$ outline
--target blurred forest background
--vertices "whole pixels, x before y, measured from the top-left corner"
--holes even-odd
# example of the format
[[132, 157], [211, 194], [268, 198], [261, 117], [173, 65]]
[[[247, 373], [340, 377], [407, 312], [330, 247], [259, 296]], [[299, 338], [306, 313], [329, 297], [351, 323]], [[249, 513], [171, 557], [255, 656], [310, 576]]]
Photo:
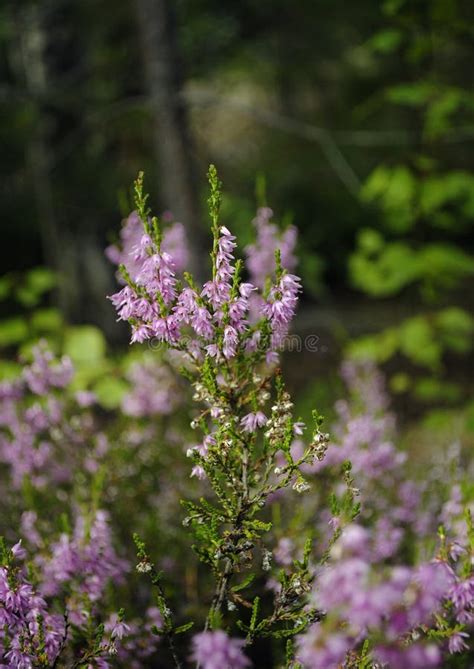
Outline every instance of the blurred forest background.
[[[303, 402], [328, 404], [337, 393], [337, 368], [344, 355], [374, 358], [386, 371], [392, 392], [406, 419], [425, 417], [437, 434], [447, 423], [450, 436], [474, 432], [474, 404], [467, 401], [472, 387], [472, 317], [474, 188], [474, 4], [468, 0], [301, 0], [295, 3], [279, 0], [40, 0], [3, 0], [0, 7], [0, 153], [2, 222], [0, 299], [2, 372], [7, 374], [15, 352], [38, 335], [62, 338], [78, 358], [106, 346], [91, 325], [103, 331], [113, 351], [127, 344], [127, 332], [116, 324], [113, 309], [104, 296], [114, 291], [114, 271], [103, 250], [118, 234], [120, 221], [130, 210], [130, 183], [143, 168], [155, 211], [171, 210], [185, 225], [192, 241], [193, 267], [201, 272], [207, 261], [208, 230], [206, 168], [211, 161], [217, 165], [225, 188], [223, 218], [244, 244], [253, 239], [252, 220], [258, 205], [269, 204], [282, 226], [292, 223], [299, 229], [299, 269], [306, 290], [296, 329], [319, 336], [319, 351], [289, 354], [291, 372]], [[76, 339], [79, 325], [85, 339]]]

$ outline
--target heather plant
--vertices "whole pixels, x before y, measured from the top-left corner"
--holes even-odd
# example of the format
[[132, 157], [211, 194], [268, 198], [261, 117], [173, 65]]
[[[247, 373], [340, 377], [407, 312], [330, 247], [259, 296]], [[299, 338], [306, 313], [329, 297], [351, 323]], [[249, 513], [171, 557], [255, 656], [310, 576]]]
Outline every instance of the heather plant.
[[[393, 425], [374, 369], [364, 370], [374, 388], [348, 366], [344, 372], [365, 403], [365, 414], [355, 405], [339, 404], [338, 446], [322, 429], [323, 418], [315, 411], [309, 439], [303, 437], [306, 426], [297, 418], [278, 363], [301, 290], [299, 279], [288, 270], [294, 264], [292, 235], [282, 237], [269, 223], [269, 210], [260, 210], [257, 217], [258, 242], [247, 248], [247, 269], [236, 255], [235, 237], [219, 221], [220, 186], [215, 168], [211, 165], [209, 206], [212, 226], [211, 278], [201, 288], [187, 272], [179, 279], [173, 256], [164, 247], [165, 232], [157, 218], [150, 215], [141, 174], [135, 184], [136, 215], [144, 228], [132, 251], [133, 273], [125, 261], [119, 269], [125, 286], [111, 298], [120, 318], [132, 324], [132, 342], [160, 344], [182, 356], [182, 372], [193, 386], [196, 411], [190, 426], [200, 434], [189, 449], [190, 475], [202, 482], [203, 497], [183, 500], [184, 526], [192, 532], [194, 553], [213, 576], [214, 584], [206, 614], [199, 620], [204, 628], [193, 637], [192, 660], [205, 669], [221, 666], [244, 667], [250, 662], [243, 650], [262, 638], [276, 642], [276, 665], [286, 656], [286, 666], [315, 668], [387, 666], [400, 667], [438, 666], [448, 645], [452, 653], [463, 651], [472, 619], [472, 532], [468, 515], [467, 539], [454, 554], [446, 553], [444, 531], [440, 531], [440, 552], [430, 560], [414, 562], [401, 548], [409, 526], [416, 535], [418, 520], [427, 535], [431, 518], [419, 520], [412, 506], [422, 499], [423, 489], [404, 480], [404, 457], [386, 437]], [[166, 640], [176, 666], [183, 666], [182, 636], [198, 621], [176, 621], [166, 597], [166, 578], [156, 568], [146, 545], [137, 534], [138, 571], [149, 575], [163, 622], [159, 632]], [[272, 528], [275, 505], [283, 506], [286, 500], [295, 510], [297, 532], [307, 534], [302, 547]], [[289, 246], [284, 256], [278, 248], [272, 261], [263, 252], [279, 237]], [[395, 481], [399, 486], [393, 510], [384, 494]], [[299, 511], [306, 506], [312, 509], [313, 527], [308, 527]], [[290, 502], [294, 493], [310, 500], [308, 504]], [[368, 492], [367, 504], [360, 496], [359, 481]], [[238, 628], [246, 640], [230, 637]]]
[[[217, 628], [227, 619], [235, 621], [246, 634], [249, 642], [259, 636], [291, 637], [314, 618], [315, 611], [305, 608], [305, 597], [311, 578], [309, 568], [310, 541], [304, 558], [291, 575], [283, 574], [282, 593], [269, 615], [259, 615], [259, 597], [247, 599], [257, 559], [267, 565], [271, 552], [264, 542], [271, 525], [262, 519], [268, 498], [287, 487], [304, 494], [309, 488], [301, 468], [324, 455], [328, 436], [321, 431], [322, 418], [315, 413], [312, 435], [302, 454], [295, 460], [290, 452], [295, 433], [301, 433], [303, 426], [293, 417], [293, 405], [277, 365], [279, 353], [296, 307], [300, 286], [299, 279], [284, 267], [278, 249], [273, 260], [272, 274], [260, 288], [244, 279], [242, 261], [234, 259], [235, 239], [228, 229], [219, 223], [220, 189], [215, 167], [208, 171], [211, 191], [209, 201], [213, 235], [212, 278], [200, 289], [186, 272], [182, 283], [177, 281], [173, 257], [161, 248], [163, 234], [155, 217], [150, 218], [140, 176], [135, 185], [136, 208], [144, 227], [143, 235], [135, 249], [134, 262], [139, 263], [133, 278], [125, 265], [120, 268], [127, 285], [111, 298], [121, 319], [129, 320], [132, 326], [132, 341], [158, 340], [185, 355], [183, 371], [193, 384], [195, 400], [200, 407], [191, 424], [202, 435], [188, 451], [192, 464], [191, 475], [204, 480], [214, 493], [214, 500], [185, 501], [186, 516], [183, 522], [194, 534], [194, 550], [215, 576], [215, 587], [205, 622], [205, 631]], [[255, 293], [262, 302], [258, 319], [250, 318], [251, 298]], [[142, 544], [140, 570], [155, 572]], [[169, 634], [174, 629], [169, 621]]]

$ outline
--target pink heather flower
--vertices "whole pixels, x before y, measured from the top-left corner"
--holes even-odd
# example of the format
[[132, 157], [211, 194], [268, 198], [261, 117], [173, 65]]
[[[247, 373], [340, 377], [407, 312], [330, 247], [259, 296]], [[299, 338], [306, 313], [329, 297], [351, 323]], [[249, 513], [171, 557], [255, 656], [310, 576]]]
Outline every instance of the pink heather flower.
[[[141, 268], [141, 258], [135, 259], [135, 249], [139, 246], [143, 236], [143, 225], [137, 212], [133, 211], [124, 222], [120, 234], [120, 244], [108, 246], [105, 252], [108, 259], [118, 267], [122, 263], [125, 267], [134, 282]], [[170, 254], [173, 258], [176, 272], [181, 273], [189, 263], [189, 250], [184, 227], [181, 223], [174, 222], [164, 228], [161, 246], [162, 250]]]
[[260, 344], [262, 335], [261, 334], [260, 330], [258, 330], [253, 333], [249, 339], [247, 339], [245, 346], [245, 350], [248, 352], [253, 352], [257, 351]]
[[298, 294], [301, 290], [300, 281], [299, 277], [291, 274], [284, 274], [278, 283], [271, 288], [268, 298], [262, 309], [263, 314], [269, 319], [272, 330], [272, 348], [275, 350], [282, 346], [284, 338], [287, 334], [289, 325], [295, 313], [298, 299]]
[[158, 628], [161, 628], [163, 624], [163, 621], [161, 613], [158, 607], [152, 606], [147, 609], [146, 613], [148, 621], [147, 619], [146, 629], [151, 632], [152, 627], [155, 626]]
[[173, 258], [176, 272], [181, 273], [185, 270], [189, 263], [190, 254], [189, 253], [188, 241], [186, 236], [186, 232], [183, 223], [175, 222], [164, 229], [162, 242], [161, 246], [164, 251], [170, 254]]
[[120, 320], [127, 320], [132, 321], [132, 342], [141, 342], [155, 337], [161, 341], [176, 343], [180, 336], [180, 320], [172, 313], [163, 313], [163, 306], [169, 308], [173, 306], [177, 298], [176, 271], [174, 259], [169, 253], [162, 249], [158, 250], [154, 243], [147, 234], [142, 234], [140, 240], [132, 250], [134, 265], [134, 275], [132, 280], [136, 286], [126, 286], [110, 298], [117, 311]]
[[222, 357], [219, 348], [217, 344], [211, 344], [207, 346], [206, 345], [205, 349], [210, 357], [215, 358], [218, 362]]
[[239, 287], [239, 290], [241, 297], [248, 299], [254, 290], [255, 291], [258, 289], [252, 283], [248, 283], [242, 282]]
[[232, 263], [234, 259], [233, 252], [236, 246], [235, 238], [225, 226], [220, 227], [220, 234], [215, 262], [215, 267], [216, 271], [214, 279], [205, 283], [202, 291], [201, 296], [208, 299], [214, 309], [217, 310], [230, 299], [231, 286], [230, 282], [234, 273], [235, 269]]
[[277, 546], [273, 552], [275, 559], [276, 563], [282, 566], [289, 566], [293, 563], [294, 544], [291, 539], [286, 537], [282, 537], [279, 541]]
[[38, 565], [42, 574], [41, 594], [45, 596], [54, 596], [64, 592], [72, 591], [77, 595], [68, 602], [71, 620], [75, 620], [80, 624], [83, 620], [83, 602], [85, 598], [92, 602], [99, 602], [109, 584], [122, 581], [125, 573], [128, 569], [128, 564], [118, 557], [112, 543], [112, 535], [106, 511], [98, 510], [91, 524], [82, 517], [77, 518], [72, 536], [63, 533], [58, 541], [51, 545], [51, 555], [48, 559], [38, 558]]
[[458, 560], [460, 556], [466, 553], [466, 549], [459, 544], [458, 542], [454, 541], [449, 546], [449, 554], [450, 558], [454, 561]]
[[131, 343], [141, 343], [148, 339], [153, 338], [153, 332], [152, 327], [148, 325], [143, 324], [138, 326], [132, 326], [132, 332]]
[[124, 397], [122, 401], [122, 408], [125, 414], [139, 417], [159, 415], [168, 415], [173, 412], [182, 400], [175, 376], [167, 366], [158, 360], [146, 357], [143, 361], [133, 363], [125, 376], [130, 383], [130, 390]]
[[303, 432], [306, 428], [306, 426], [304, 422], [298, 421], [300, 422], [295, 422], [293, 426], [293, 432], [295, 436], [299, 436], [303, 434]]
[[201, 336], [208, 340], [212, 339], [214, 332], [214, 328], [212, 324], [212, 320], [211, 315], [205, 307], [200, 307], [196, 305], [193, 314], [191, 318], [191, 324], [197, 335]]
[[204, 468], [200, 465], [195, 465], [192, 469], [190, 476], [198, 478], [200, 480], [202, 480], [206, 478], [206, 474]]
[[109, 620], [105, 623], [105, 631], [109, 632], [111, 639], [117, 639], [122, 640], [124, 636], [128, 635], [130, 631], [130, 626], [123, 621], [124, 620], [120, 621], [118, 615], [115, 613], [110, 616]]
[[[167, 306], [173, 303], [176, 296], [176, 287], [175, 268], [173, 258], [166, 252], [155, 252], [151, 255], [147, 255], [143, 261], [141, 269], [136, 278], [137, 285], [142, 286], [152, 296], [159, 294]], [[147, 247], [152, 251], [155, 247], [151, 244]], [[144, 236], [145, 240], [148, 237]]]
[[112, 245], [106, 248], [105, 253], [108, 259], [117, 266], [124, 264], [132, 279], [135, 280], [137, 273], [140, 268], [140, 264], [135, 261], [132, 251], [138, 245], [143, 234], [143, 226], [137, 212], [133, 211], [123, 223], [120, 235], [120, 247], [116, 245]]
[[195, 291], [189, 287], [185, 287], [181, 292], [174, 307], [173, 312], [178, 321], [189, 324], [190, 322], [191, 316], [195, 311], [197, 307], [196, 296]]
[[222, 351], [225, 358], [228, 359], [235, 356], [236, 354], [238, 342], [238, 336], [236, 331], [234, 327], [229, 325], [224, 328], [223, 344]]
[[338, 541], [335, 547], [337, 551], [341, 551], [344, 556], [368, 557], [370, 549], [369, 543], [370, 535], [368, 530], [357, 524], [353, 523], [344, 528]]
[[240, 423], [244, 432], [255, 432], [259, 427], [263, 427], [267, 422], [267, 417], [260, 411], [256, 411], [258, 412], [248, 414], [241, 419]]
[[399, 646], [393, 646], [379, 647], [375, 649], [375, 654], [378, 659], [392, 669], [427, 669], [438, 666], [441, 659], [440, 650], [434, 645], [417, 643], [405, 647]]
[[[46, 655], [48, 666], [54, 663], [61, 646], [61, 640], [64, 635], [64, 622], [62, 618], [49, 612], [45, 600], [37, 594], [27, 579], [26, 569], [22, 565], [18, 569], [10, 570], [4, 567], [0, 568], [0, 619], [1, 623], [0, 638], [5, 666], [26, 669], [33, 667], [40, 651], [41, 643], [38, 634], [39, 629], [37, 621], [40, 615], [43, 621], [44, 643], [42, 650]], [[17, 547], [16, 559], [22, 559]], [[23, 643], [26, 636], [28, 636], [28, 644]]]
[[263, 289], [267, 277], [273, 275], [275, 271], [275, 250], [280, 249], [282, 267], [290, 272], [296, 267], [297, 261], [294, 251], [297, 239], [297, 230], [293, 225], [282, 231], [274, 224], [270, 223], [273, 213], [269, 207], [262, 207], [257, 210], [257, 215], [253, 222], [257, 232], [256, 242], [246, 247], [246, 262], [252, 283]]
[[13, 555], [16, 559], [23, 560], [26, 556], [26, 552], [22, 545], [21, 539], [13, 546], [11, 550]]
[[334, 633], [329, 635], [325, 635], [320, 624], [313, 624], [306, 634], [297, 638], [297, 648], [296, 659], [307, 669], [336, 669], [344, 664], [345, 657], [352, 645], [350, 638], [341, 633]]
[[211, 632], [203, 632], [194, 636], [192, 641], [193, 647], [192, 660], [203, 669], [244, 669], [250, 665], [250, 661], [244, 654], [242, 650], [245, 644], [243, 640], [228, 637], [223, 631], [219, 630]]
[[229, 315], [231, 323], [238, 332], [243, 332], [247, 328], [248, 322], [245, 316], [248, 310], [248, 299], [241, 297], [229, 302]]
[[468, 646], [464, 640], [469, 638], [469, 634], [465, 632], [456, 632], [450, 636], [448, 645], [450, 654], [453, 654], [462, 652], [468, 649]]
[[75, 398], [79, 406], [83, 408], [87, 408], [91, 406], [97, 402], [97, 397], [95, 393], [91, 391], [79, 391], [75, 393]]
[[220, 231], [220, 237], [218, 241], [218, 249], [216, 259], [216, 267], [217, 273], [216, 277], [218, 281], [228, 281], [234, 273], [234, 268], [231, 263], [234, 259], [233, 252], [236, 247], [235, 238], [225, 226], [221, 226]]
[[69, 384], [73, 376], [74, 372], [73, 366], [71, 361], [68, 357], [64, 357], [60, 360], [56, 361], [52, 352], [48, 350], [44, 342], [33, 348], [33, 363], [23, 370], [23, 377], [30, 390], [35, 394], [44, 396], [53, 388], [63, 388]]
[[474, 605], [474, 577], [458, 582], [451, 588], [450, 597], [458, 611]]
[[209, 447], [214, 446], [216, 443], [215, 437], [212, 435], [206, 435], [203, 441], [203, 443], [192, 447], [187, 450], [187, 456], [190, 458], [195, 451], [203, 458], [207, 457]]

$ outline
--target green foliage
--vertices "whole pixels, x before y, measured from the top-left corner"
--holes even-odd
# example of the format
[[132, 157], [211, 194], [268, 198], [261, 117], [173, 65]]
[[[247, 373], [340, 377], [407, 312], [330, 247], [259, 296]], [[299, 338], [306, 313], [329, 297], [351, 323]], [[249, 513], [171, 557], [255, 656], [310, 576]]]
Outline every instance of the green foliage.
[[[358, 234], [357, 245], [349, 260], [349, 272], [353, 285], [371, 297], [395, 300], [399, 296], [418, 304], [419, 313], [373, 335], [364, 336], [350, 345], [350, 352], [358, 357], [370, 357], [383, 364], [400, 355], [412, 365], [426, 370], [431, 374], [411, 379], [409, 367], [397, 372], [391, 379], [392, 390], [412, 393], [424, 402], [456, 402], [463, 396], [462, 388], [448, 379], [447, 355], [468, 355], [472, 350], [473, 321], [465, 306], [464, 286], [469, 286], [474, 275], [474, 257], [466, 236], [474, 214], [474, 174], [465, 168], [466, 162], [456, 154], [450, 162], [444, 161], [440, 142], [450, 141], [458, 126], [467, 121], [474, 108], [474, 97], [470, 88], [457, 81], [448, 65], [449, 46], [456, 31], [467, 34], [467, 23], [463, 22], [463, 10], [454, 3], [433, 3], [425, 8], [433, 28], [428, 28], [421, 11], [404, 2], [387, 2], [384, 6], [388, 25], [366, 44], [381, 61], [395, 55], [410, 66], [416, 62], [421, 74], [414, 80], [406, 80], [403, 73], [383, 90], [384, 105], [401, 109], [411, 121], [409, 133], [416, 137], [413, 127], [420, 128], [418, 142], [411, 149], [375, 166], [360, 190], [361, 201], [378, 213], [379, 226], [362, 229]], [[441, 59], [431, 68], [434, 51]], [[431, 313], [426, 313], [426, 305], [430, 305]]]
[[120, 407], [122, 400], [128, 389], [128, 385], [119, 377], [109, 376], [104, 376], [91, 386], [101, 406], [107, 409], [115, 409]]
[[13, 305], [13, 309], [8, 309], [11, 314], [19, 311], [18, 315], [0, 319], [0, 348], [27, 351], [31, 345], [40, 337], [60, 337], [64, 326], [64, 322], [61, 312], [56, 308], [44, 306], [50, 294], [57, 284], [57, 277], [55, 273], [44, 267], [36, 267], [24, 273], [7, 274], [0, 278], [0, 301], [7, 301]]
[[3, 347], [17, 346], [22, 343], [28, 338], [29, 332], [27, 322], [22, 317], [15, 317], [13, 318], [5, 319], [0, 324], [0, 346]]
[[93, 366], [102, 361], [105, 355], [106, 347], [106, 342], [104, 336], [100, 330], [93, 326], [83, 325], [85, 326], [76, 326], [67, 330], [64, 336], [64, 344], [63, 349], [64, 353], [70, 357], [74, 363], [80, 366]]
[[474, 328], [474, 318], [461, 308], [451, 307], [436, 312], [420, 314], [401, 322], [399, 326], [386, 329], [379, 333], [359, 338], [349, 345], [349, 354], [358, 359], [372, 359], [381, 364], [387, 362], [396, 354], [402, 355], [411, 363], [434, 374], [434, 376], [425, 376], [412, 380], [408, 374], [399, 372], [393, 375], [390, 382], [392, 390], [400, 393], [413, 391], [418, 398], [426, 402], [439, 400], [443, 401], [454, 402], [460, 399], [460, 388], [442, 376], [446, 366], [443, 363], [443, 353], [450, 352], [457, 354], [466, 354], [472, 351]]
[[407, 232], [412, 226], [414, 222], [414, 202], [417, 191], [417, 182], [411, 171], [404, 164], [390, 168], [382, 164], [372, 172], [361, 190], [361, 199], [366, 202], [379, 202], [384, 213], [384, 222], [391, 231], [400, 234]]

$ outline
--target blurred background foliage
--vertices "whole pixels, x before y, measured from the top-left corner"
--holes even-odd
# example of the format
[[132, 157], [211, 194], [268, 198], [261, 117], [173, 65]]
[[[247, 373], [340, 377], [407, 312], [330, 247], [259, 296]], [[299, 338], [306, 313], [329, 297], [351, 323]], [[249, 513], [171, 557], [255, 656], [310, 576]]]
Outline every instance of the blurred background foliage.
[[374, 358], [386, 371], [397, 403], [408, 421], [423, 415], [436, 433], [447, 420], [469, 434], [474, 430], [474, 405], [467, 400], [472, 389], [472, 317], [474, 186], [474, 4], [466, 0], [302, 0], [296, 4], [275, 0], [227, 2], [212, 0], [4, 0], [0, 8], [0, 144], [2, 227], [0, 296], [2, 375], [14, 372], [16, 351], [25, 353], [38, 336], [49, 338], [57, 350], [68, 352], [79, 368], [78, 383], [94, 389], [106, 404], [118, 406], [123, 388], [117, 365], [128, 334], [114, 322], [113, 309], [103, 296], [113, 291], [114, 273], [102, 251], [116, 237], [120, 219], [130, 211], [129, 185], [140, 168], [145, 170], [155, 210], [170, 210], [186, 225], [192, 244], [192, 266], [199, 274], [206, 263], [207, 230], [205, 173], [208, 162], [216, 162], [225, 185], [223, 216], [244, 245], [251, 240], [256, 205], [270, 204], [282, 226], [293, 222], [299, 229], [300, 271], [306, 290], [296, 330], [319, 335], [320, 349], [297, 360], [289, 353], [286, 364], [299, 394], [302, 413], [317, 398], [324, 408], [338, 394], [337, 368], [343, 355]]

